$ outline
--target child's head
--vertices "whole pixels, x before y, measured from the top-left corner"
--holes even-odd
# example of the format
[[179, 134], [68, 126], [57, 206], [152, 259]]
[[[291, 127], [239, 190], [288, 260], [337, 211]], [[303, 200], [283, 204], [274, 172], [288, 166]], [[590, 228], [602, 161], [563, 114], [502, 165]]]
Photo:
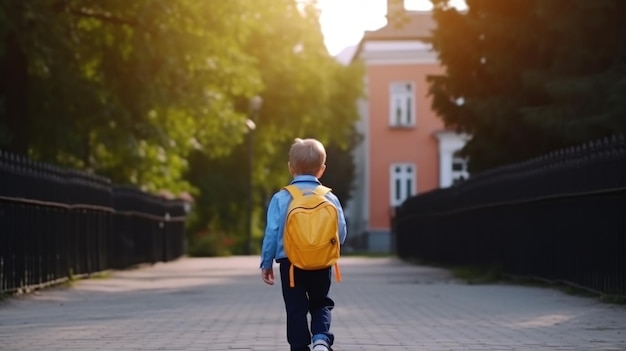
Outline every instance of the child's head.
[[289, 156], [289, 168], [292, 175], [312, 175], [319, 178], [323, 174], [326, 167], [326, 152], [322, 143], [315, 139], [304, 139], [296, 138], [290, 149]]

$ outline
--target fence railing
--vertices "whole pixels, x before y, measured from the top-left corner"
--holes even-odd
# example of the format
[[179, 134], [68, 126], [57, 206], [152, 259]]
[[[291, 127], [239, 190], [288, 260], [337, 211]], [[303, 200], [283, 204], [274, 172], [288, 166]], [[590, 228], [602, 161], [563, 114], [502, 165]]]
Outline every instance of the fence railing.
[[450, 265], [498, 266], [508, 274], [568, 283], [607, 295], [626, 297], [626, 141], [622, 135], [554, 152], [528, 161], [487, 171], [449, 188], [437, 190], [410, 198], [397, 209], [394, 224], [397, 254], [402, 257]]
[[132, 187], [113, 185], [109, 179], [77, 170], [66, 169], [34, 161], [24, 157], [0, 151], [0, 293], [12, 293], [110, 269], [120, 269], [143, 263], [152, 263], [172, 260], [184, 254], [184, 223], [186, 214], [184, 200], [169, 200], [142, 192]]

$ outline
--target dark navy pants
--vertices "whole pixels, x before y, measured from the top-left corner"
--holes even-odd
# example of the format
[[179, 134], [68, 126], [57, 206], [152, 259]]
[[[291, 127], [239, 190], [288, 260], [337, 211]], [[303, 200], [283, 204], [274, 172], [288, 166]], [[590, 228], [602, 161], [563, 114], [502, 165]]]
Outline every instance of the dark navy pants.
[[[325, 340], [328, 345], [332, 345], [335, 337], [330, 333], [331, 317], [331, 312], [334, 306], [334, 301], [328, 297], [331, 281], [331, 268], [311, 271], [306, 271], [294, 267], [294, 277], [295, 287], [291, 288], [289, 284], [289, 269], [291, 264], [287, 259], [279, 260], [283, 298], [285, 303], [287, 320], [287, 338], [292, 351], [308, 351], [310, 342], [320, 339]], [[311, 314], [311, 322], [309, 330], [307, 314]]]

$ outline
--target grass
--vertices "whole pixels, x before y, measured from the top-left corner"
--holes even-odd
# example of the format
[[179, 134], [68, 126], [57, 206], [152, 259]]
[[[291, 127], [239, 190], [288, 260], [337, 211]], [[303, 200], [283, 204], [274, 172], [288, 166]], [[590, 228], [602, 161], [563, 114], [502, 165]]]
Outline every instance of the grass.
[[626, 297], [622, 296], [615, 296], [609, 295], [605, 295], [601, 297], [601, 301], [612, 304], [622, 305], [626, 305]]
[[85, 274], [79, 276], [75, 275], [71, 269], [68, 273], [67, 279], [60, 282], [61, 283], [51, 285], [51, 286], [72, 287], [81, 279], [94, 279], [99, 280], [110, 279], [112, 272], [110, 271], [103, 271]]
[[88, 278], [90, 279], [94, 279], [101, 280], [108, 279], [111, 277], [112, 273], [111, 271], [100, 271], [102, 272], [98, 272], [90, 274], [89, 274]]
[[352, 251], [350, 252], [342, 252], [341, 255], [343, 257], [358, 257], [377, 258], [392, 257], [392, 254], [383, 252], [379, 252], [357, 251]]
[[505, 280], [505, 278], [500, 267], [495, 265], [490, 266], [459, 266], [448, 268], [452, 273], [455, 278], [460, 279], [471, 285], [482, 284], [490, 284], [499, 282]]

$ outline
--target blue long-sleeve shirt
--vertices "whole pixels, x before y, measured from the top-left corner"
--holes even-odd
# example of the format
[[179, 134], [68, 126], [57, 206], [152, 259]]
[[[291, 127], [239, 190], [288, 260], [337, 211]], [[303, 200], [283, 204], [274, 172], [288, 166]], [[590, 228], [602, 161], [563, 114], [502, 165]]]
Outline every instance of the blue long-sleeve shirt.
[[[287, 210], [291, 200], [291, 196], [287, 190], [283, 189], [275, 193], [270, 201], [267, 212], [267, 222], [262, 246], [261, 265], [261, 269], [268, 269], [272, 267], [273, 261], [286, 257], [283, 244], [283, 231], [286, 218]], [[329, 201], [337, 208], [338, 214], [338, 231], [340, 242], [343, 244], [347, 235], [346, 221], [342, 207], [337, 197], [330, 191], [326, 196]], [[294, 177], [290, 184], [294, 184], [301, 189], [313, 189], [322, 183], [314, 176], [310, 175], [299, 175]]]

